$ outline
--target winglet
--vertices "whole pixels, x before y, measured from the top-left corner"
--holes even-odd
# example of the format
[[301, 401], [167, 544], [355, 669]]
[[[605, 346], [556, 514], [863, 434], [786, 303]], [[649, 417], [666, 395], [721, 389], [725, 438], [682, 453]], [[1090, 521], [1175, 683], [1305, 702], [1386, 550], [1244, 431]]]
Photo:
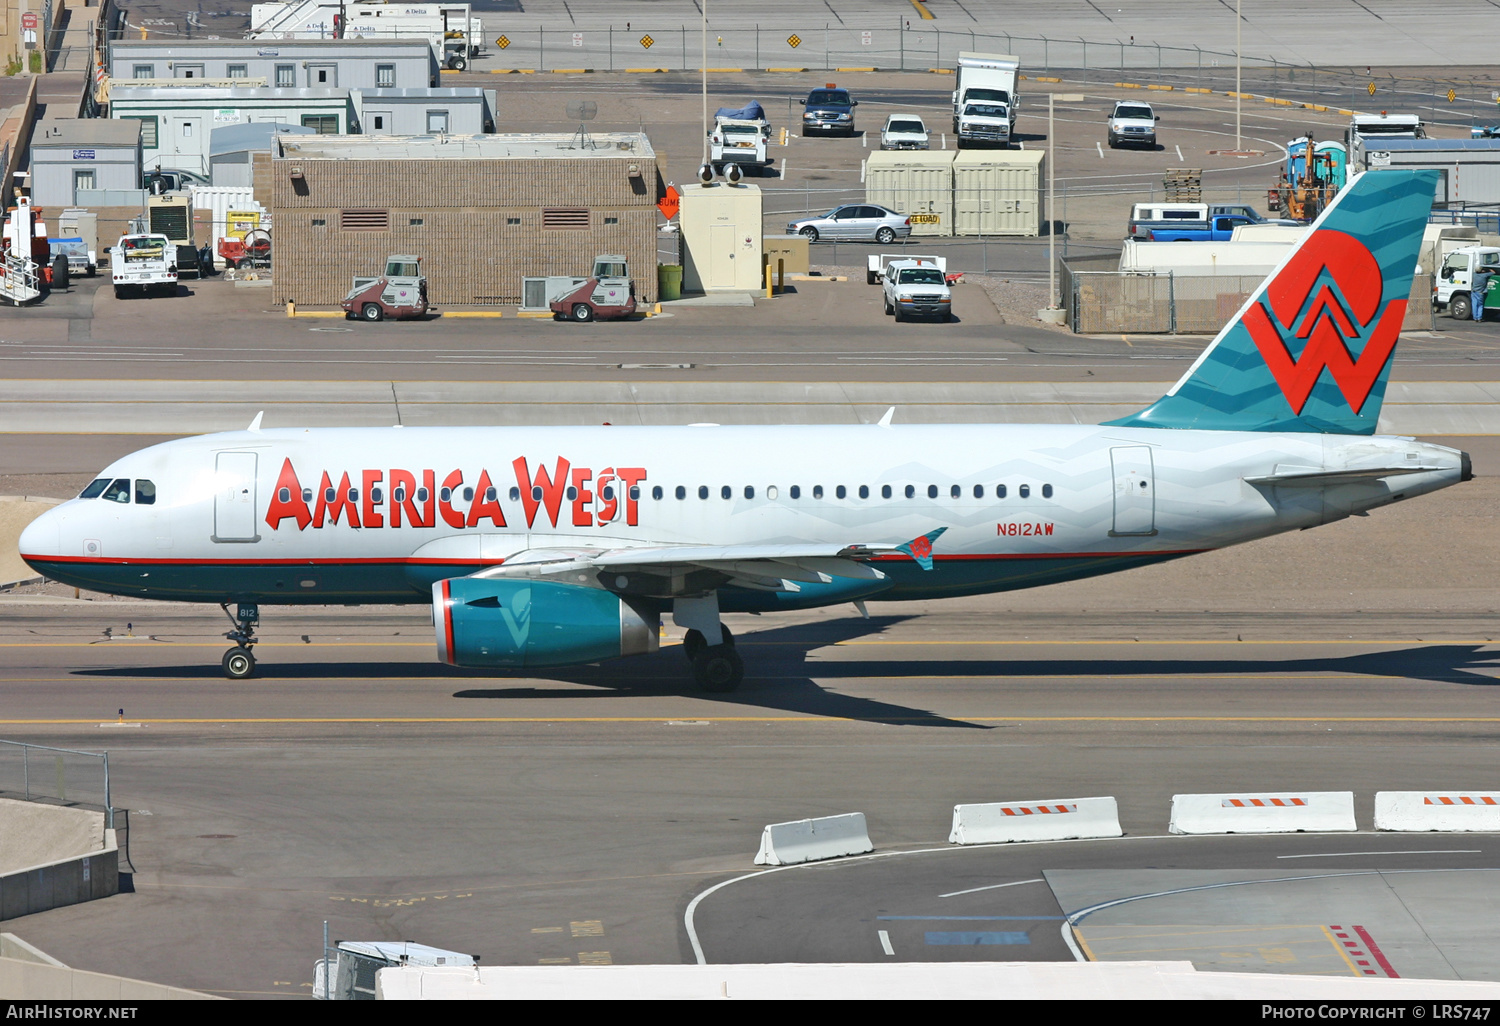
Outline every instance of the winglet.
[[260, 411], [256, 415], [246, 430], [252, 432], [257, 432], [260, 430], [264, 411]]
[[897, 550], [907, 554], [925, 570], [933, 570], [933, 558], [932, 554], [933, 544], [948, 528], [940, 527], [925, 535], [916, 538], [898, 547]]
[[879, 426], [887, 428], [891, 426], [896, 407], [893, 406], [887, 410], [878, 423]]

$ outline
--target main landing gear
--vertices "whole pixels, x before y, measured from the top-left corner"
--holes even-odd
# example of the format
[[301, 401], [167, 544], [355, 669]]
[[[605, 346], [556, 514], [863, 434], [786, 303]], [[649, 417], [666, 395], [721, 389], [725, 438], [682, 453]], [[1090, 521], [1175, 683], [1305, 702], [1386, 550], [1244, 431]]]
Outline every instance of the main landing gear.
[[732, 633], [719, 621], [717, 594], [706, 596], [676, 599], [672, 618], [676, 624], [689, 628], [684, 636], [683, 649], [691, 663], [695, 682], [704, 692], [721, 693], [734, 691], [743, 680], [743, 661], [736, 651]]
[[241, 680], [255, 676], [256, 661], [251, 650], [257, 640], [254, 631], [259, 619], [258, 606], [253, 603], [237, 603], [235, 615], [228, 612], [228, 602], [223, 602], [221, 606], [235, 628], [223, 635], [235, 644], [223, 654], [221, 663], [226, 679]]

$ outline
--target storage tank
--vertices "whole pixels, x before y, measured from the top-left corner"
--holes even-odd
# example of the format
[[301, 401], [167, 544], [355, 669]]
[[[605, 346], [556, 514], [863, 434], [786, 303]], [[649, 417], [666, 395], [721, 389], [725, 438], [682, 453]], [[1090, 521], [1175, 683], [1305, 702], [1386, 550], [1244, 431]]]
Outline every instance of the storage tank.
[[866, 202], [878, 204], [911, 217], [912, 237], [953, 236], [953, 167], [956, 151], [876, 151], [867, 158], [865, 170]]
[[953, 164], [954, 196], [954, 235], [1039, 236], [1043, 215], [1041, 191], [1044, 152], [1040, 150], [964, 150], [957, 154]]

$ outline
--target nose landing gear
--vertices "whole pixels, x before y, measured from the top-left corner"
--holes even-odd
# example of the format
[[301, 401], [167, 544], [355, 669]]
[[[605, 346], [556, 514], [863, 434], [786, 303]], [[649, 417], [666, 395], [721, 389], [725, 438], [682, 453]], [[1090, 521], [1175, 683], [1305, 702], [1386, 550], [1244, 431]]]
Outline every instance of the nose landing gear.
[[256, 661], [251, 650], [257, 640], [254, 631], [259, 622], [258, 607], [255, 603], [237, 603], [235, 615], [228, 612], [228, 602], [223, 602], [221, 606], [235, 628], [224, 636], [235, 644], [223, 654], [221, 664], [226, 678], [233, 680], [247, 679], [255, 675]]

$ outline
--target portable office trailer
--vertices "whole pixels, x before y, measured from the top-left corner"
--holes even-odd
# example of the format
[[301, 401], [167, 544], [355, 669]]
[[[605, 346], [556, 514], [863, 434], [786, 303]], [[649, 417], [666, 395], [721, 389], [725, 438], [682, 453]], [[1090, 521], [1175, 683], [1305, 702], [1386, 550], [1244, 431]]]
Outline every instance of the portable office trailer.
[[114, 87], [132, 80], [171, 79], [261, 79], [272, 88], [411, 88], [436, 86], [439, 67], [426, 39], [233, 40], [152, 38], [115, 40], [109, 44], [109, 73]]
[[141, 130], [136, 123], [94, 119], [70, 119], [39, 122], [33, 133], [31, 143], [32, 199], [38, 206], [55, 208], [77, 204], [79, 191], [137, 189], [141, 186], [142, 163]]
[[966, 150], [957, 154], [953, 162], [954, 217], [953, 235], [1038, 236], [1043, 214], [1041, 192], [1044, 152], [1039, 150]]
[[1349, 157], [1350, 165], [1361, 170], [1377, 170], [1383, 168], [1436, 169], [1441, 173], [1435, 197], [1435, 205], [1441, 207], [1490, 206], [1500, 203], [1500, 139], [1416, 139], [1368, 137], [1359, 136]]
[[436, 88], [353, 90], [351, 97], [357, 121], [365, 135], [415, 136], [444, 134], [475, 135], [493, 132], [495, 127], [495, 91], [472, 87], [441, 87]]
[[345, 134], [354, 130], [351, 101], [347, 89], [286, 89], [264, 88], [228, 89], [188, 87], [136, 88], [127, 84], [117, 84], [112, 91], [109, 115], [117, 121], [132, 118], [140, 120], [144, 169], [185, 170], [206, 176], [210, 174], [211, 134], [216, 128], [250, 123], [269, 122], [310, 128], [318, 134]]
[[763, 235], [762, 218], [762, 193], [759, 185], [716, 183], [709, 185], [692, 183], [678, 188], [681, 194], [679, 220], [683, 254], [683, 292], [706, 293], [720, 291], [756, 291], [763, 287], [762, 272]]
[[955, 151], [879, 151], [869, 154], [865, 168], [866, 202], [879, 204], [911, 217], [912, 237], [953, 236], [953, 170]]

